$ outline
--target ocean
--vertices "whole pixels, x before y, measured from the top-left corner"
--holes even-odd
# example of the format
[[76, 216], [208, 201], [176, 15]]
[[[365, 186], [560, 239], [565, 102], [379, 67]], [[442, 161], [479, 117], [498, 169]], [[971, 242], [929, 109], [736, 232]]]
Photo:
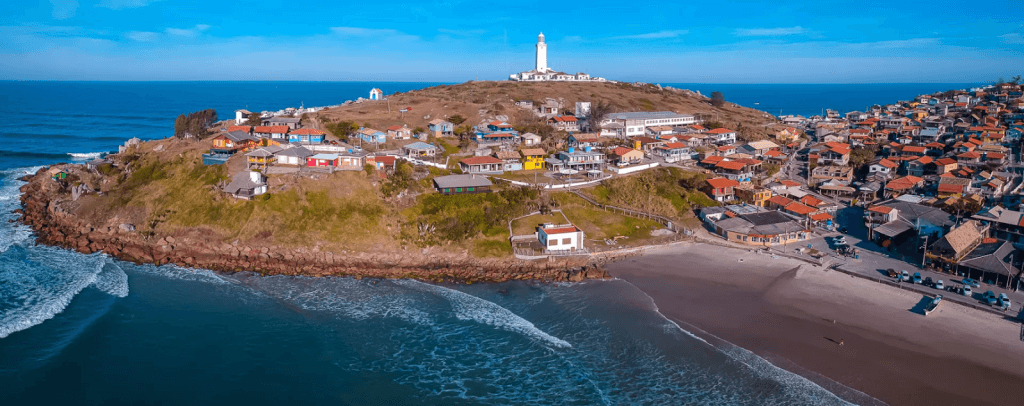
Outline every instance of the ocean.
[[[344, 278], [262, 277], [242, 273], [230, 275], [171, 266], [139, 266], [106, 257], [35, 245], [29, 229], [15, 223], [21, 177], [54, 162], [82, 161], [114, 149], [132, 136], [150, 140], [170, 136], [175, 116], [184, 112], [214, 107], [224, 118], [240, 107], [255, 110], [330, 105], [365, 95], [374, 86], [389, 92], [433, 85], [428, 83], [164, 82], [0, 82], [2, 152], [0, 156], [0, 383], [0, 404], [214, 404], [484, 404], [668, 404], [801, 405], [846, 404], [838, 396], [799, 376], [783, 370], [741, 348], [722, 343], [710, 344], [664, 317], [648, 296], [623, 280], [562, 284], [517, 283], [440, 285], [408, 280], [377, 280]], [[739, 88], [724, 93], [739, 98]]]

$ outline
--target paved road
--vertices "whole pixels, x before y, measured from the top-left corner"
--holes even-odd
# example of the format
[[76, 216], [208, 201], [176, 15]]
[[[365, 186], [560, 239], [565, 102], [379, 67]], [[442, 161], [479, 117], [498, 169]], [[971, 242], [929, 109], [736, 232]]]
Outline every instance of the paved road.
[[[806, 242], [800, 247], [788, 246], [788, 253], [802, 255], [797, 252], [797, 248], [805, 247], [809, 244], [818, 251], [830, 253], [831, 262], [839, 264], [842, 269], [875, 278], [888, 278], [886, 271], [892, 269], [899, 271], [905, 270], [912, 275], [918, 271], [923, 279], [930, 277], [933, 281], [942, 280], [946, 286], [962, 286], [961, 281], [964, 277], [946, 273], [941, 273], [919, 267], [921, 258], [920, 254], [910, 247], [902, 253], [892, 253], [870, 241], [866, 241], [867, 230], [862, 221], [863, 209], [854, 207], [840, 209], [836, 217], [839, 225], [847, 228], [846, 234], [819, 229], [816, 237]], [[996, 294], [1005, 293], [1011, 298], [1012, 307], [1005, 313], [1009, 316], [1024, 316], [1021, 305], [1024, 301], [1024, 289], [1018, 292], [981, 282], [980, 288], [975, 288], [972, 297], [967, 297], [951, 292], [939, 290], [921, 285], [914, 287], [921, 292], [933, 295], [940, 294], [949, 300], [978, 305], [983, 305], [982, 296], [985, 292], [991, 290]], [[858, 258], [842, 257], [835, 253], [834, 238], [844, 236], [847, 243], [858, 250]]]

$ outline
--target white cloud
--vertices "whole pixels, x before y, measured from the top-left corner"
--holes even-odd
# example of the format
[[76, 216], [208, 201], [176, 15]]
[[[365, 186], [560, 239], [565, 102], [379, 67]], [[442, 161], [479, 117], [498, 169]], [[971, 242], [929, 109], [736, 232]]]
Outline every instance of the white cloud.
[[162, 0], [102, 0], [96, 6], [115, 10], [118, 10], [143, 7]]
[[165, 32], [170, 35], [180, 36], [184, 37], [193, 38], [197, 36], [204, 31], [205, 31], [211, 27], [205, 24], [199, 24], [191, 28], [186, 29], [174, 28], [169, 28], [165, 29]]
[[738, 36], [781, 36], [803, 34], [807, 30], [799, 26], [793, 27], [763, 28], [737, 29], [734, 34]]
[[573, 35], [572, 36], [568, 36], [563, 38], [562, 41], [565, 42], [580, 42], [584, 40], [585, 39], [581, 36]]
[[1024, 36], [1020, 33], [1007, 33], [1009, 34], [1000, 35], [999, 37], [1004, 43], [1011, 44], [1024, 44]]
[[629, 35], [613, 37], [613, 39], [655, 39], [674, 38], [688, 33], [688, 30], [664, 30], [662, 31], [633, 35]]
[[939, 38], [916, 38], [915, 39], [897, 40], [872, 42], [854, 43], [849, 43], [843, 45], [846, 47], [856, 49], [903, 49], [925, 47], [939, 45]]
[[156, 40], [160, 34], [156, 32], [131, 31], [123, 35], [129, 39], [140, 42], [152, 42]]
[[78, 0], [49, 0], [53, 7], [52, 14], [53, 18], [61, 20], [69, 18], [75, 15], [79, 5]]
[[[457, 30], [453, 29], [439, 28], [437, 32], [454, 35], [478, 35], [483, 34], [487, 31], [481, 29], [465, 30]], [[347, 27], [336, 27], [339, 28], [349, 28]]]

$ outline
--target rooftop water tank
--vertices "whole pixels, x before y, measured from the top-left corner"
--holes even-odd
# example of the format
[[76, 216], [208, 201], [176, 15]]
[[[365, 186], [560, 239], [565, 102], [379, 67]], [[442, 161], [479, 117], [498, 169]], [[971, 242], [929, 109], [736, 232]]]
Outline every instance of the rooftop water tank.
[[575, 148], [573, 147], [569, 147], [568, 149], [568, 153], [573, 153], [575, 152]]

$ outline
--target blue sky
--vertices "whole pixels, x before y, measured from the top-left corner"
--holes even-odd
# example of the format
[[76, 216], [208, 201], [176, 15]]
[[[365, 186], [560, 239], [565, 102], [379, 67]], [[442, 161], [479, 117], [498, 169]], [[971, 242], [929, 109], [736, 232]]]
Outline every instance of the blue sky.
[[547, 37], [550, 67], [567, 71], [581, 71], [611, 79], [668, 83], [817, 83], [985, 82], [1024, 73], [1024, 1], [1013, 1], [847, 2], [821, 0], [786, 2], [721, 1], [715, 2], [604, 1], [572, 2], [413, 1], [405, 2], [291, 2], [252, 0], [247, 2], [163, 0], [25, 0], [2, 2], [0, 10], [0, 80], [323, 80], [430, 81], [501, 80], [511, 73], [531, 69], [537, 32], [543, 31]]

